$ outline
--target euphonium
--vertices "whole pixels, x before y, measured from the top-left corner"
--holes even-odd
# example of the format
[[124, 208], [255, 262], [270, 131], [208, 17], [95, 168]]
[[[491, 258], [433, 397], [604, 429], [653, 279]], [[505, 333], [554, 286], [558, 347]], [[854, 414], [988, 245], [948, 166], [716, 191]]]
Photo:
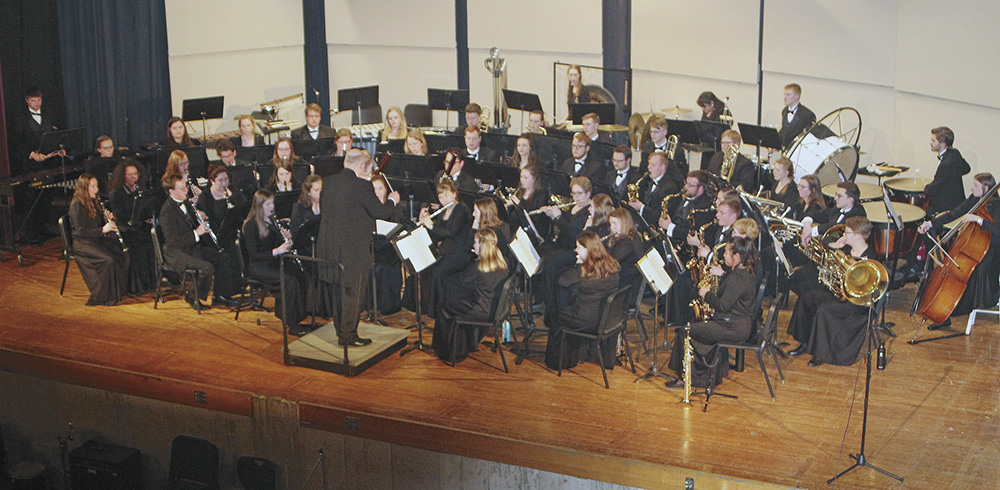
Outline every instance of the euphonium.
[[640, 201], [639, 196], [639, 187], [642, 182], [649, 176], [649, 172], [645, 172], [635, 183], [631, 184], [627, 184], [627, 193], [629, 202], [636, 202]]
[[679, 143], [679, 137], [675, 134], [671, 135], [667, 138], [667, 146], [665, 152], [669, 160], [674, 160], [675, 153]]
[[739, 153], [739, 146], [736, 144], [729, 146], [725, 152], [720, 171], [720, 177], [727, 182], [730, 182], [737, 160]]

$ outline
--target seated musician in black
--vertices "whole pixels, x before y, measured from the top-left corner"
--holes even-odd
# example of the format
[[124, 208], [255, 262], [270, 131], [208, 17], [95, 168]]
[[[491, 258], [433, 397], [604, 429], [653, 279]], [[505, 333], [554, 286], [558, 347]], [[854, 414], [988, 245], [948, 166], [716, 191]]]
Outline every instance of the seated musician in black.
[[[280, 288], [281, 279], [280, 256], [291, 251], [292, 243], [290, 237], [285, 237], [274, 217], [274, 195], [266, 190], [257, 190], [254, 195], [250, 210], [243, 224], [243, 247], [248, 260], [247, 268], [250, 277], [266, 284], [275, 289]], [[279, 294], [275, 295], [275, 316], [284, 321], [289, 327], [291, 332], [299, 332], [298, 325], [307, 316], [306, 312], [303, 282], [303, 271], [290, 263], [286, 263], [284, 271], [285, 281], [284, 302]]]
[[770, 189], [770, 193], [768, 198], [782, 203], [789, 208], [793, 208], [800, 199], [800, 195], [795, 186], [794, 169], [793, 163], [786, 157], [782, 156], [775, 161], [772, 166], [772, 170], [773, 184]]
[[519, 136], [516, 142], [515, 151], [509, 158], [507, 163], [511, 166], [520, 169], [532, 165], [539, 165], [541, 162], [534, 147], [533, 139], [530, 134], [525, 133]]
[[638, 233], [630, 213], [625, 208], [617, 208], [609, 214], [608, 221], [610, 234], [607, 240], [607, 247], [610, 254], [620, 265], [620, 287], [631, 285], [633, 289], [630, 294], [630, 298], [635, 298], [642, 278], [637, 267], [637, 262], [645, 253], [642, 237]]
[[[446, 362], [459, 362], [465, 359], [469, 353], [477, 351], [483, 336], [490, 333], [488, 329], [480, 328], [473, 330], [458, 327], [456, 319], [461, 317], [479, 321], [488, 320], [495, 307], [500, 285], [508, 275], [509, 267], [498, 247], [498, 237], [491, 229], [481, 229], [475, 232], [473, 240], [473, 252], [478, 258], [470, 262], [464, 270], [450, 276], [445, 285], [445, 294], [436, 312], [432, 346], [438, 358]], [[473, 332], [477, 334], [466, 335]]]
[[494, 163], [499, 161], [495, 152], [489, 148], [481, 147], [482, 137], [480, 127], [471, 125], [466, 127], [463, 134], [466, 146], [461, 155], [463, 157], [469, 157], [478, 162], [487, 162]]
[[[555, 241], [543, 245], [538, 251], [545, 259], [543, 273], [541, 277], [541, 285], [536, 294], [547, 304], [554, 304], [557, 291], [555, 286], [558, 275], [566, 266], [566, 255], [574, 250], [576, 239], [584, 230], [591, 219], [591, 196], [592, 188], [590, 180], [585, 177], [574, 177], [570, 185], [573, 202], [568, 212], [564, 212], [560, 207], [551, 205], [544, 206], [540, 208], [555, 224]], [[553, 263], [553, 258], [558, 258], [558, 263]], [[570, 258], [569, 266], [574, 262]]]
[[330, 138], [334, 138], [338, 132], [335, 129], [329, 126], [322, 124], [322, 108], [319, 104], [311, 103], [305, 109], [306, 124], [290, 132], [291, 138], [297, 140], [314, 140]]
[[188, 183], [188, 196], [194, 200], [197, 201], [203, 191], [194, 177], [189, 171], [190, 163], [188, 156], [183, 150], [174, 150], [169, 155], [163, 176], [170, 175], [178, 175]]
[[700, 170], [689, 171], [686, 178], [682, 199], [672, 199], [666, 213], [661, 213], [656, 222], [667, 238], [671, 239], [676, 245], [683, 244], [691, 231], [690, 220], [691, 214], [697, 212], [694, 227], [699, 227], [712, 219], [705, 211], [712, 205], [712, 197], [706, 192], [711, 176], [705, 172]]
[[198, 198], [196, 204], [197, 209], [205, 213], [213, 230], [221, 230], [223, 222], [229, 210], [247, 202], [247, 198], [231, 185], [227, 166], [211, 165], [208, 172], [210, 185]]
[[[692, 362], [691, 377], [693, 387], [714, 387], [729, 373], [728, 350], [716, 348], [719, 342], [744, 342], [750, 337], [753, 318], [758, 312], [753, 311], [754, 301], [757, 288], [755, 276], [758, 256], [753, 240], [737, 237], [727, 244], [723, 253], [723, 262], [730, 270], [721, 277], [717, 292], [712, 292], [708, 286], [699, 288], [698, 293], [714, 311], [709, 321], [690, 324], [690, 337], [694, 352], [694, 358]], [[668, 366], [678, 374], [679, 378], [666, 383], [667, 388], [684, 388], [683, 367], [685, 329], [681, 329], [676, 336]], [[710, 366], [715, 366], [715, 379], [710, 379]]]
[[627, 204], [638, 212], [650, 226], [655, 226], [662, 215], [663, 200], [669, 195], [678, 193], [680, 191], [672, 180], [667, 177], [666, 173], [669, 162], [666, 153], [658, 152], [649, 155], [649, 163], [648, 178], [641, 183], [639, 189], [639, 201], [632, 201]]
[[571, 144], [572, 157], [565, 160], [560, 166], [559, 171], [572, 177], [582, 176], [591, 179], [600, 179], [604, 178], [606, 171], [602, 163], [593, 158], [589, 158], [589, 153], [591, 141], [584, 133], [577, 132], [573, 137]]
[[632, 149], [626, 145], [620, 145], [613, 150], [612, 157], [612, 169], [609, 169], [602, 181], [612, 186], [615, 197], [620, 201], [628, 201], [628, 185], [636, 183], [642, 177], [642, 172], [637, 168], [631, 166]]
[[[869, 307], [854, 304], [841, 297], [841, 290], [835, 294], [816, 280], [815, 287], [808, 288], [797, 300], [787, 331], [800, 345], [787, 353], [793, 357], [808, 353], [813, 356], [809, 366], [817, 366], [827, 363], [838, 365], [850, 365], [855, 362], [867, 336]], [[876, 252], [867, 244], [872, 228], [871, 222], [864, 216], [855, 216], [847, 220], [844, 235], [828, 247], [842, 250], [855, 259], [878, 259]]]
[[[374, 272], [376, 288], [378, 312], [383, 315], [388, 315], [398, 312], [401, 308], [401, 294], [403, 286], [403, 279], [400, 258], [388, 237], [376, 234], [373, 239], [374, 257]], [[375, 194], [383, 204], [387, 203], [389, 192], [388, 186], [384, 174], [374, 174], [371, 179]], [[399, 202], [393, 211], [392, 221], [400, 222], [405, 209], [405, 204]], [[321, 188], [322, 181], [320, 179], [312, 189]], [[315, 190], [315, 194], [318, 200], [319, 191]], [[293, 230], [295, 212], [293, 207]], [[299, 206], [302, 200], [295, 204]], [[302, 192], [305, 193], [305, 184]], [[317, 203], [317, 216], [319, 220]]]
[[236, 159], [236, 149], [232, 142], [228, 140], [220, 140], [215, 147], [220, 159], [219, 163], [226, 166], [229, 176], [230, 182], [233, 188], [244, 194], [245, 197], [250, 197], [258, 187], [257, 177], [254, 174], [254, 169], [251, 163]]
[[159, 221], [164, 241], [163, 252], [167, 265], [171, 270], [182, 271], [187, 268], [196, 268], [199, 272], [198, 297], [189, 296], [185, 299], [196, 309], [205, 308], [199, 302], [206, 299], [214, 281], [214, 290], [213, 303], [229, 306], [233, 304], [230, 298], [238, 289], [237, 283], [238, 273], [226, 254], [220, 251], [205, 236], [209, 234], [210, 229], [206, 219], [200, 224], [195, 216], [196, 210], [188, 199], [188, 187], [186, 181], [178, 174], [167, 174], [162, 179], [163, 188], [168, 196], [159, 213]]
[[[565, 300], [554, 306], [558, 311], [546, 325], [549, 329], [545, 355], [545, 363], [550, 369], [571, 368], [580, 362], [578, 337], [566, 336], [566, 344], [560, 344], [561, 329], [574, 330], [595, 333], [600, 326], [599, 315], [602, 302], [618, 287], [620, 266], [616, 260], [610, 255], [596, 233], [585, 231], [576, 238], [577, 266], [566, 271], [559, 277], [558, 286], [568, 291]], [[602, 346], [605, 367], [613, 367], [615, 354], [614, 343], [615, 339], [608, 339], [607, 345]], [[564, 359], [564, 365], [560, 366], [559, 362], [561, 353]]]
[[821, 185], [817, 175], [810, 174], [801, 178], [797, 187], [798, 196], [798, 200], [793, 208], [791, 215], [794, 220], [801, 221], [808, 217], [815, 222], [819, 221], [821, 215], [827, 208], [827, 204], [824, 196], [821, 191]]
[[[854, 182], [839, 182], [834, 196], [835, 206], [822, 211], [815, 220], [807, 215], [802, 221], [802, 236], [821, 237], [833, 226], [845, 223], [847, 219], [858, 216], [866, 218], [866, 212], [859, 202], [860, 196], [860, 190]], [[812, 288], [818, 287], [818, 282], [814, 279], [819, 275], [814, 263], [806, 263], [789, 276], [788, 280], [790, 289], [800, 295]]]
[[198, 139], [190, 137], [185, 123], [179, 116], [173, 116], [166, 122], [166, 131], [163, 139], [159, 145], [166, 147], [181, 147], [198, 146], [202, 144]]
[[[742, 186], [743, 190], [750, 193], [755, 193], [757, 187], [755, 183], [756, 175], [756, 166], [744, 155], [738, 152], [743, 140], [739, 132], [732, 130], [725, 130], [721, 136], [721, 151], [716, 152], [706, 168], [701, 169], [707, 171], [726, 180], [734, 187]], [[722, 169], [727, 151], [736, 151], [736, 158], [729, 176], [722, 175]]]
[[[1000, 287], [998, 280], [1000, 273], [1000, 258], [995, 258], [1000, 249], [1000, 199], [995, 194], [984, 206], [986, 211], [993, 217], [993, 221], [987, 220], [976, 214], [970, 214], [971, 210], [992, 187], [996, 185], [996, 180], [991, 173], [979, 173], [974, 176], [972, 192], [968, 198], [950, 211], [938, 214], [932, 221], [926, 221], [919, 226], [918, 232], [925, 234], [933, 230], [934, 234], [941, 235], [943, 226], [960, 218], [964, 222], [975, 222], [991, 234], [990, 246], [986, 254], [970, 275], [965, 291], [950, 316], [963, 316], [969, 314], [973, 309], [990, 308], [997, 304]], [[929, 325], [928, 330], [937, 330], [951, 325], [951, 318], [941, 323]]]
[[[248, 114], [244, 114], [237, 117], [238, 127], [239, 134], [227, 140], [234, 149], [237, 147], [251, 147], [264, 145], [264, 140], [262, 135], [256, 133], [256, 127], [255, 122], [252, 116]], [[216, 146], [217, 151], [221, 151], [220, 146]]]
[[600, 117], [595, 113], [589, 113], [582, 116], [581, 120], [583, 128], [583, 132], [591, 142], [595, 142], [611, 144], [611, 136], [609, 132], [600, 129]]
[[118, 229], [113, 221], [107, 221], [98, 195], [99, 187], [97, 179], [89, 174], [83, 174], [77, 180], [74, 195], [70, 206], [69, 215], [72, 226], [74, 257], [90, 293], [86, 306], [102, 305], [107, 306], [116, 306], [127, 292], [127, 274], [129, 266], [129, 259], [116, 239], [107, 236]]
[[[311, 175], [306, 177], [302, 185], [302, 190], [299, 199], [293, 204], [290, 219], [290, 228], [293, 235], [304, 225], [311, 222], [318, 221], [320, 217], [320, 196], [322, 189], [322, 178], [318, 175]], [[383, 187], [386, 184], [382, 182]]]
[[422, 279], [430, 286], [422, 289], [422, 299], [426, 304], [427, 308], [423, 310], [431, 317], [435, 316], [436, 307], [443, 298], [445, 281], [448, 276], [464, 269], [472, 259], [468, 246], [472, 232], [472, 216], [468, 206], [457, 200], [458, 192], [453, 181], [446, 179], [437, 184], [438, 199], [440, 206], [452, 205], [442, 213], [430, 219], [431, 209], [421, 208], [419, 222], [426, 227], [432, 240], [438, 247], [436, 255], [438, 259], [433, 266], [423, 272]]
[[668, 132], [669, 125], [666, 118], [658, 115], [653, 115], [647, 123], [650, 131], [649, 138], [642, 142], [641, 149], [641, 158], [638, 170], [643, 174], [648, 168], [648, 160], [651, 154], [658, 152], [666, 153], [670, 161], [667, 171], [667, 178], [675, 182], [676, 187], [683, 187], [685, 176], [690, 169], [686, 157], [685, 151], [678, 146], [673, 148], [673, 155], [670, 155]]
[[267, 190], [273, 193], [288, 192], [294, 192], [299, 186], [299, 182], [294, 173], [294, 169], [290, 160], [286, 159], [282, 159], [274, 164], [274, 170], [270, 179], [266, 187]]
[[[480, 198], [475, 201], [472, 211], [473, 222], [472, 226], [474, 230], [489, 230], [493, 231], [497, 238], [497, 246], [499, 247], [504, 258], [509, 263], [513, 263], [516, 259], [511, 251], [509, 243], [512, 236], [512, 232], [509, 224], [500, 219], [496, 203], [492, 198]], [[470, 249], [473, 243], [468, 243]]]
[[127, 159], [118, 164], [112, 174], [109, 186], [110, 192], [109, 207], [113, 214], [120, 233], [128, 249], [129, 261], [128, 283], [127, 290], [129, 294], [139, 294], [152, 290], [157, 284], [157, 280], [153, 249], [149, 231], [151, 219], [140, 220], [136, 222], [131, 222], [135, 210], [136, 202], [146, 187], [146, 177], [145, 168], [133, 160]]
[[[546, 241], [551, 238], [552, 220], [543, 212], [535, 212], [549, 203], [549, 193], [544, 189], [541, 177], [541, 173], [538, 166], [530, 165], [520, 170], [519, 187], [510, 198], [507, 208], [508, 214], [511, 218], [511, 225], [517, 228], [524, 228], [527, 234], [537, 240], [536, 244], [542, 241]], [[530, 218], [531, 224], [527, 223]], [[527, 218], [524, 213], [528, 213]]]
[[444, 162], [444, 169], [438, 171], [435, 177], [435, 182], [441, 182], [446, 179], [448, 179], [456, 183], [457, 189], [467, 192], [477, 192], [480, 190], [479, 185], [473, 177], [466, 172], [463, 172], [466, 161], [459, 153], [453, 151], [449, 151], [445, 153]]

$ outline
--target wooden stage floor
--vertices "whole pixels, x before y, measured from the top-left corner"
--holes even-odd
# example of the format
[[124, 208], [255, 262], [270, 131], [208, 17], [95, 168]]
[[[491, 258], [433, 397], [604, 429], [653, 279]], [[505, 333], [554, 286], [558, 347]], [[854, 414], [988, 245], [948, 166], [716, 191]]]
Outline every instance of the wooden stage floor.
[[[498, 356], [485, 350], [453, 368], [422, 352], [391, 356], [355, 378], [282, 365], [280, 325], [269, 313], [245, 313], [237, 324], [228, 310], [216, 308], [198, 315], [175, 297], [154, 311], [151, 295], [128, 299], [118, 307], [85, 307], [86, 287], [72, 264], [65, 297], [58, 294], [63, 267], [56, 240], [43, 247], [25, 250], [30, 266], [22, 268], [9, 256], [0, 266], [0, 368], [13, 372], [239, 414], [249, 414], [253, 394], [284, 398], [298, 404], [300, 425], [345, 433], [344, 416], [358, 417], [361, 429], [351, 435], [644, 488], [673, 488], [687, 476], [711, 477], [727, 488], [795, 487], [827, 488], [826, 480], [853, 462], [848, 456], [860, 447], [865, 362], [849, 367], [807, 367], [808, 356], [780, 360], [787, 376], [783, 385], [768, 358], [777, 400], [772, 401], [752, 354], [743, 373], [734, 373], [719, 389], [739, 399], [714, 398], [707, 413], [703, 413], [697, 396], [694, 407], [680, 404], [682, 394], [653, 381], [632, 382], [637, 377], [619, 366], [610, 373], [611, 390], [604, 390], [598, 365], [584, 364], [559, 378], [545, 367], [537, 355], [503, 373]], [[1000, 482], [1000, 434], [998, 430], [1000, 339], [996, 316], [984, 315], [968, 336], [917, 345], [906, 344], [920, 323], [907, 315], [914, 292], [912, 285], [892, 294], [889, 316], [900, 338], [888, 340], [889, 368], [874, 372], [866, 454], [871, 463], [906, 478], [902, 484], [869, 468], [856, 469], [839, 481], [843, 488], [997, 488]], [[388, 318], [393, 327], [411, 324], [413, 315], [404, 311]], [[195, 404], [191, 390], [207, 391], [208, 404]], [[779, 329], [782, 341], [790, 311], [780, 316]], [[638, 363], [641, 375], [650, 360], [642, 357]], [[959, 317], [953, 328], [964, 329], [966, 317]]]

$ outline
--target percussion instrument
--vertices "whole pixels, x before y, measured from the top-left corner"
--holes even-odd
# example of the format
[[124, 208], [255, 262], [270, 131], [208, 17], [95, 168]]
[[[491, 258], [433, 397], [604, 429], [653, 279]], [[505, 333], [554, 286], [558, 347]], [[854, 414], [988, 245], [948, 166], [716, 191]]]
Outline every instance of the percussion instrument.
[[[880, 202], [866, 202], [862, 204], [872, 225], [872, 235], [871, 240], [877, 253], [881, 257], [886, 257], [887, 251], [891, 260], [908, 254], [916, 246], [918, 234], [917, 229], [927, 213], [921, 208], [910, 204], [902, 203], [893, 204], [894, 209], [903, 223], [903, 229], [899, 230], [891, 219], [887, 215], [884, 203]], [[899, 241], [897, 252], [897, 241]]]
[[663, 113], [676, 115], [689, 113], [693, 112], [692, 109], [682, 108], [675, 106], [676, 107], [666, 108], [661, 110]]
[[44, 475], [45, 468], [43, 464], [37, 461], [24, 461], [13, 466], [8, 472], [11, 490], [45, 490], [49, 488]]
[[[856, 183], [860, 190], [860, 203], [864, 203], [874, 201], [880, 201], [882, 198], [882, 189], [879, 185], [864, 183]], [[822, 188], [822, 193], [826, 196], [832, 199], [835, 196], [837, 188], [837, 183], [824, 185]]]
[[924, 185], [929, 182], [919, 178], [904, 178], [903, 177], [890, 179], [885, 181], [885, 185], [890, 191], [890, 196], [893, 201], [899, 202], [903, 202], [920, 207], [925, 210], [929, 207], [930, 202], [924, 193]]
[[795, 175], [802, 175], [815, 174], [823, 185], [829, 184], [852, 179], [855, 173], [859, 159], [858, 149], [835, 136], [820, 139], [807, 132], [788, 157], [793, 162], [795, 169]]

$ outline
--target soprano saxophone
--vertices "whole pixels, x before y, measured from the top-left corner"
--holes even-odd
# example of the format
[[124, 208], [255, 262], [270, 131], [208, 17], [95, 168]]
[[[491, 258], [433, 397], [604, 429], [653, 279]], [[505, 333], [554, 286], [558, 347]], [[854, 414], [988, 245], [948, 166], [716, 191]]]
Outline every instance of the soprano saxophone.
[[684, 346], [683, 367], [684, 396], [683, 403], [690, 403], [690, 397], [692, 389], [692, 378], [691, 374], [694, 355], [694, 350], [690, 338], [690, 327], [689, 325], [684, 328]]

